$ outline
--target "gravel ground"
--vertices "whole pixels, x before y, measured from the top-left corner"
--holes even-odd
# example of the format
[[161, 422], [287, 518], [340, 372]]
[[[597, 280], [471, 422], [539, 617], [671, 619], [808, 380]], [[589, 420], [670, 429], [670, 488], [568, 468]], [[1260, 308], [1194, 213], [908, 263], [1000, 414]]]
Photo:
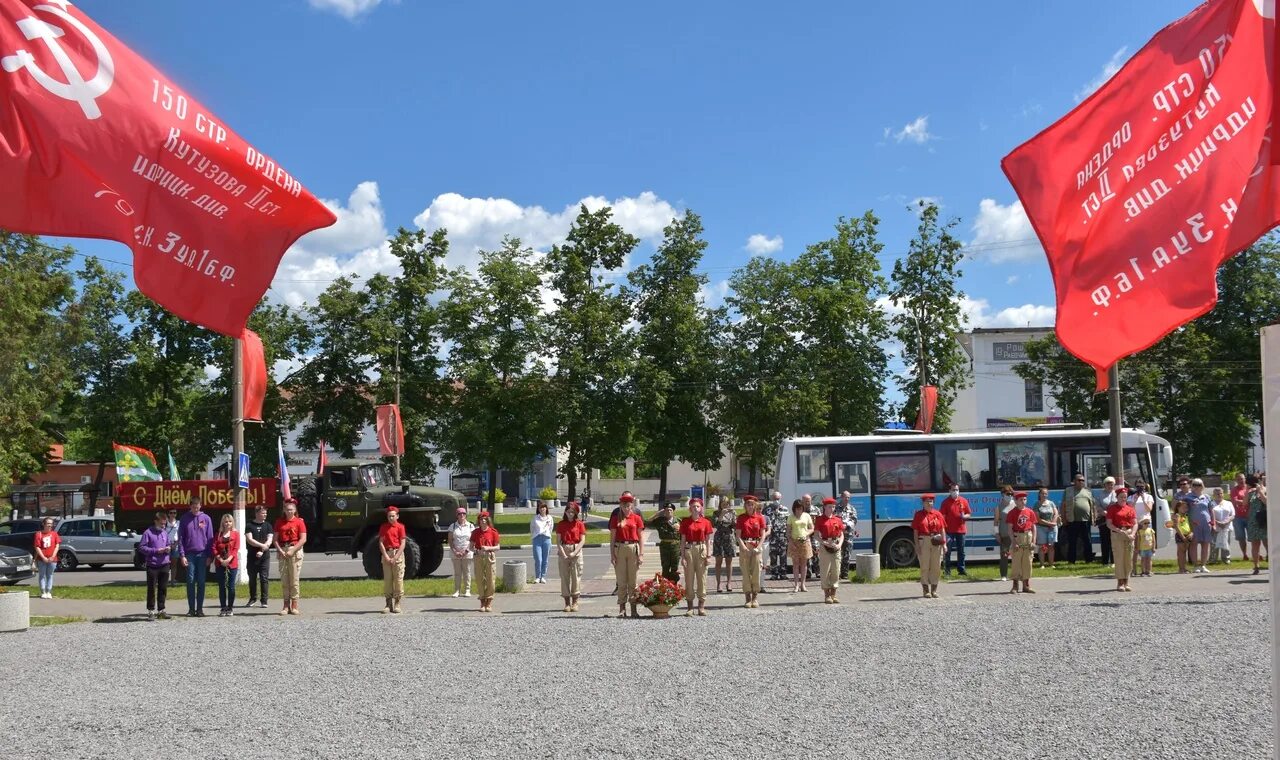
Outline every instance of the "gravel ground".
[[[392, 756], [529, 758], [602, 757], [1136, 758], [1255, 758], [1271, 756], [1269, 604], [1264, 595], [1171, 598], [994, 596], [965, 599], [871, 601], [830, 607], [819, 604], [716, 612], [706, 618], [629, 621], [551, 613], [368, 615], [303, 619], [246, 618], [64, 625], [5, 635], [0, 690], [14, 697], [0, 706], [0, 734], [28, 755], [67, 758], [205, 757], [380, 758]], [[1212, 641], [1236, 647], [1241, 671], [1227, 676], [1205, 656]], [[37, 683], [53, 690], [35, 697]], [[295, 669], [288, 676], [268, 665]]]

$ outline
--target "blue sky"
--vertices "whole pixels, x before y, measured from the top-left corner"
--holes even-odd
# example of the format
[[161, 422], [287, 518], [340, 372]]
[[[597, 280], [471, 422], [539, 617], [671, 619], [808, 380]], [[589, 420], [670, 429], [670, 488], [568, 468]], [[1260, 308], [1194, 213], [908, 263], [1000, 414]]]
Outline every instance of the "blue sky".
[[[788, 259], [829, 234], [835, 219], [873, 209], [882, 218], [886, 271], [914, 233], [913, 198], [935, 198], [972, 248], [962, 284], [974, 326], [1051, 325], [1054, 296], [1046, 264], [998, 163], [1002, 156], [1067, 111], [1164, 25], [1196, 6], [1195, 0], [914, 2], [651, 2], [643, 4], [341, 0], [220, 0], [216, 3], [80, 0], [79, 7], [173, 78], [257, 147], [274, 157], [340, 214], [338, 226], [306, 237], [287, 255], [269, 297], [303, 304], [338, 274], [392, 271], [382, 240], [398, 226], [449, 226], [459, 266], [510, 233], [543, 250], [562, 236], [583, 198], [616, 203], [622, 223], [646, 241], [636, 256], [643, 261], [671, 215], [689, 207], [702, 215], [710, 244], [705, 263], [711, 301], [722, 297], [727, 277], [756, 251]], [[74, 241], [84, 251], [128, 261], [128, 251], [113, 243]]]

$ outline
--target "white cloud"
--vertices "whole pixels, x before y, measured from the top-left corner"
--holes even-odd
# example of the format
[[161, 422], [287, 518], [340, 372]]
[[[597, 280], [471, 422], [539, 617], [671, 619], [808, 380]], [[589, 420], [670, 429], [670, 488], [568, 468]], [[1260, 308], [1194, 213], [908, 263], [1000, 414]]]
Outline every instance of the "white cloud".
[[1012, 275], [1006, 278], [1006, 285], [1013, 285], [1017, 283], [1020, 279], [1020, 275]]
[[370, 12], [380, 5], [382, 0], [308, 0], [311, 7], [318, 10], [329, 11], [337, 13], [350, 21]]
[[588, 196], [557, 211], [548, 211], [540, 206], [522, 206], [508, 199], [465, 197], [456, 193], [440, 194], [414, 219], [414, 223], [430, 232], [442, 227], [448, 230], [450, 245], [450, 266], [471, 266], [477, 259], [477, 251], [497, 248], [505, 236], [518, 237], [525, 245], [541, 251], [563, 242], [582, 204], [592, 211], [608, 206], [613, 208], [613, 219], [628, 232], [646, 241], [653, 242], [661, 239], [663, 228], [679, 213], [670, 203], [647, 191], [633, 197], [624, 197], [611, 201], [601, 196]]
[[1044, 254], [1020, 200], [1004, 207], [992, 199], [982, 199], [973, 227], [975, 237], [968, 245], [970, 257], [991, 263], [1015, 262], [1032, 260]]
[[988, 299], [974, 299], [966, 296], [961, 303], [962, 317], [969, 328], [1051, 327], [1054, 325], [1056, 310], [1055, 306], [1028, 304], [1004, 308], [993, 312]]
[[730, 289], [730, 283], [727, 279], [706, 283], [700, 287], [698, 296], [700, 301], [706, 306], [713, 309], [722, 305]]
[[1125, 62], [1129, 47], [1125, 46], [1116, 51], [1106, 63], [1100, 73], [1075, 93], [1075, 102], [1081, 102], [1107, 82], [1113, 76], [1118, 72]]
[[753, 255], [767, 255], [775, 253], [783, 249], [783, 239], [780, 235], [771, 237], [757, 233], [750, 236], [744, 246], [745, 250]]
[[887, 138], [892, 137], [897, 143], [909, 142], [917, 144], [924, 144], [937, 137], [928, 131], [928, 116], [921, 116], [907, 124], [900, 130], [894, 131], [890, 128], [886, 127], [883, 134]]
[[367, 181], [359, 184], [351, 193], [345, 206], [336, 200], [322, 199], [323, 203], [337, 216], [337, 222], [332, 226], [309, 233], [298, 241], [299, 245], [316, 254], [338, 254], [377, 245], [387, 238], [384, 215], [379, 196], [379, 188], [376, 182]]

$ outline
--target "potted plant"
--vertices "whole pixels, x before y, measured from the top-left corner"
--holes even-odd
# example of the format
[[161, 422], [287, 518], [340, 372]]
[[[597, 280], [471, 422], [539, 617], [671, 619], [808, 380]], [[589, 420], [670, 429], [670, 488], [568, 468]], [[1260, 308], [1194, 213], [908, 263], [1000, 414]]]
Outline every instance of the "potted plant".
[[655, 618], [659, 619], [668, 618], [670, 610], [685, 598], [685, 590], [681, 585], [665, 578], [660, 574], [655, 574], [654, 578], [640, 584], [636, 591], [636, 601], [649, 609]]
[[557, 502], [558, 496], [557, 490], [552, 486], [547, 486], [539, 491], [539, 499], [542, 501], [548, 502], [549, 505], [557, 507], [559, 506]]
[[494, 502], [490, 505], [492, 513], [497, 514], [501, 512], [506, 499], [506, 493], [500, 488], [496, 488], [494, 494]]

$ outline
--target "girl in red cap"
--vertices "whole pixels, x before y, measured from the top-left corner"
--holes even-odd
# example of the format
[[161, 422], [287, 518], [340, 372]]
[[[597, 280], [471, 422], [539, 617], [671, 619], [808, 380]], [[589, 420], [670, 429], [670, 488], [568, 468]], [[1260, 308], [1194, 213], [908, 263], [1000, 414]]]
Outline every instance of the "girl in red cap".
[[479, 513], [477, 527], [471, 535], [471, 550], [474, 554], [475, 579], [482, 612], [491, 612], [495, 589], [495, 577], [496, 555], [500, 548], [500, 534], [492, 526], [489, 513], [483, 510]]
[[1133, 546], [1137, 522], [1135, 509], [1127, 502], [1128, 491], [1123, 485], [1113, 491], [1115, 498], [1105, 511], [1106, 528], [1111, 532], [1111, 543], [1114, 562], [1114, 572], [1117, 582], [1117, 591], [1130, 592], [1129, 579], [1132, 574]]
[[385, 606], [382, 612], [400, 614], [405, 565], [403, 549], [406, 538], [405, 528], [399, 521], [399, 509], [393, 506], [386, 509], [386, 522], [379, 527], [379, 544], [382, 560]]
[[644, 524], [642, 518], [633, 511], [635, 499], [630, 492], [624, 492], [620, 498], [618, 513], [611, 521], [611, 560], [614, 566], [617, 580], [618, 617], [625, 617], [627, 603], [630, 602], [631, 617], [638, 618], [635, 594], [639, 569], [643, 562], [643, 538]]
[[580, 518], [579, 507], [577, 501], [570, 501], [566, 507], [562, 520], [554, 526], [558, 544], [559, 572], [562, 596], [565, 604], [564, 612], [577, 612], [579, 603], [581, 578], [583, 567], [582, 551], [586, 533], [585, 524]]
[[689, 501], [690, 516], [682, 519], [679, 528], [681, 539], [680, 551], [683, 561], [687, 588], [686, 593], [687, 615], [692, 615], [695, 595], [698, 603], [697, 615], [705, 616], [705, 610], [707, 563], [711, 550], [710, 544], [714, 531], [712, 523], [704, 517], [702, 499], [694, 498]]
[[920, 579], [924, 598], [938, 598], [937, 590], [940, 579], [943, 550], [946, 543], [945, 530], [945, 520], [941, 512], [934, 509], [935, 495], [931, 493], [921, 495], [921, 508], [913, 515], [912, 525], [921, 574]]
[[748, 493], [744, 498], [744, 514], [737, 517], [735, 530], [740, 558], [739, 562], [742, 573], [742, 586], [745, 598], [745, 608], [758, 608], [758, 596], [762, 590], [761, 577], [763, 562], [763, 549], [768, 533], [768, 523], [759, 511], [757, 497]]
[[836, 499], [829, 497], [822, 499], [822, 513], [815, 521], [814, 526], [819, 542], [819, 572], [820, 584], [824, 593], [824, 604], [838, 604], [837, 594], [840, 574], [841, 549], [844, 536], [844, 523], [842, 518], [835, 516]]
[[1020, 581], [1022, 585], [1021, 591], [1028, 593], [1035, 593], [1030, 584], [1032, 573], [1032, 557], [1035, 547], [1035, 529], [1038, 518], [1037, 513], [1026, 505], [1027, 495], [1024, 491], [1014, 493], [1014, 507], [1008, 516], [1007, 521], [1011, 531], [1012, 553], [1012, 564], [1009, 577], [1012, 581], [1011, 593], [1018, 593]]

